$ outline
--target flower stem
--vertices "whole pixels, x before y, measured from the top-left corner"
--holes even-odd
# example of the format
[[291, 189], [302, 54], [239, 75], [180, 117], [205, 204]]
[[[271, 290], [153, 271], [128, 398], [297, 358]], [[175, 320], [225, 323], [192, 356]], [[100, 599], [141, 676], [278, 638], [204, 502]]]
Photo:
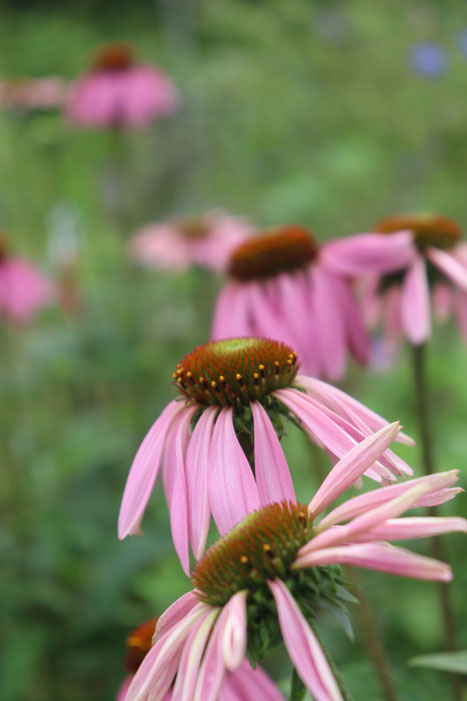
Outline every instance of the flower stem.
[[307, 620], [316, 637], [322, 649], [342, 696], [343, 701], [353, 701], [353, 698], [350, 692], [347, 688], [342, 677], [329, 652], [318, 630], [314, 620]]
[[[432, 442], [432, 432], [430, 422], [430, 400], [426, 369], [426, 343], [412, 346], [413, 371], [415, 390], [416, 407], [421, 441], [422, 461], [425, 474], [429, 475], [435, 472], [433, 447]], [[438, 582], [439, 603], [447, 650], [455, 652], [458, 648], [456, 637], [455, 619], [451, 601], [449, 584], [445, 582]], [[447, 554], [440, 538], [431, 538], [432, 555], [439, 560], [447, 561]], [[452, 695], [455, 701], [461, 701], [462, 697], [461, 680], [458, 675], [451, 674]], [[437, 507], [433, 506], [429, 508], [430, 517], [440, 515]]]

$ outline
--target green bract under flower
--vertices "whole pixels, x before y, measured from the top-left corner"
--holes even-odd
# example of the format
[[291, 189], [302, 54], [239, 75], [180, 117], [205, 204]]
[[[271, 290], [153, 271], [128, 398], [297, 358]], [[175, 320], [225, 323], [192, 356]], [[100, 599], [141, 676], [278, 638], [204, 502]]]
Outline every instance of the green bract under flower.
[[422, 252], [427, 247], [431, 246], [442, 249], [448, 249], [454, 247], [461, 240], [462, 232], [460, 226], [455, 220], [445, 216], [428, 213], [420, 213], [418, 214], [398, 214], [389, 216], [378, 222], [374, 228], [374, 231], [389, 234], [404, 230], [409, 230], [413, 233], [416, 245]]
[[254, 280], [277, 275], [282, 272], [291, 272], [306, 266], [316, 257], [318, 246], [315, 240], [306, 228], [295, 226], [289, 226], [261, 235], [242, 244], [231, 254], [228, 272], [232, 277], [242, 281]]
[[247, 405], [250, 401], [263, 399], [272, 391], [291, 386], [299, 368], [297, 353], [285, 344], [267, 339], [238, 338], [211, 342], [196, 348], [179, 363], [173, 376], [178, 389], [185, 397], [203, 405], [236, 406], [240, 404]]

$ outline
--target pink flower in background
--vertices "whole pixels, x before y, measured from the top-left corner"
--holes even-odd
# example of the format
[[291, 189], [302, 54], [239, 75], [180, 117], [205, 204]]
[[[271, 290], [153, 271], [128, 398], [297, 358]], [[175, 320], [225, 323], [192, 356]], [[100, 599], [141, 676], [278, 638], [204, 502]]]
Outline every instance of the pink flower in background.
[[12, 79], [0, 81], [0, 106], [11, 109], [26, 110], [41, 110], [59, 107], [63, 104], [66, 90], [66, 84], [64, 80], [58, 77], [48, 77], [33, 79]]
[[37, 311], [51, 301], [54, 294], [54, 286], [34, 265], [26, 260], [10, 256], [7, 251], [3, 240], [0, 236], [0, 317], [3, 313], [12, 320], [20, 322], [29, 320]]
[[[258, 666], [254, 671], [247, 660], [243, 660], [235, 672], [226, 674], [222, 682], [219, 695], [219, 701], [249, 701], [253, 698], [268, 701], [284, 701], [282, 696], [265, 672]], [[129, 675], [122, 684], [119, 690], [116, 701], [125, 701], [129, 687], [135, 674], [152, 645], [152, 640], [156, 627], [157, 619], [151, 619], [134, 630], [127, 639], [128, 654], [126, 661], [126, 665]], [[170, 689], [164, 697], [164, 701], [172, 701], [176, 697]], [[144, 699], [149, 701], [149, 694]]]
[[276, 338], [292, 345], [298, 352], [305, 372], [317, 377], [327, 377], [336, 381], [345, 375], [349, 352], [363, 365], [369, 361], [369, 343], [359, 308], [348, 280], [328, 267], [325, 262], [326, 243], [320, 246], [306, 229], [299, 227], [285, 227], [274, 232], [256, 237], [238, 247], [230, 256], [229, 269], [230, 281], [221, 292], [216, 304], [211, 334], [213, 340], [235, 336], [260, 336]]
[[459, 518], [400, 517], [407, 510], [445, 502], [456, 495], [457, 471], [444, 472], [375, 490], [355, 497], [335, 507], [324, 518], [318, 519], [367, 469], [383, 452], [398, 430], [398, 423], [383, 428], [353, 448], [330, 472], [308, 506], [285, 501], [268, 505], [250, 514], [230, 532], [213, 545], [199, 562], [193, 576], [194, 591], [179, 598], [159, 620], [153, 645], [130, 685], [125, 701], [161, 701], [176, 678], [173, 698], [197, 701], [217, 700], [224, 673], [240, 668], [247, 652], [254, 659], [264, 653], [264, 639], [259, 632], [262, 622], [276, 645], [275, 630], [281, 634], [294, 668], [316, 701], [339, 701], [342, 696], [317, 637], [315, 619], [322, 598], [335, 590], [337, 599], [345, 601], [341, 576], [332, 565], [343, 564], [424, 580], [449, 581], [452, 575], [449, 565], [391, 545], [387, 542], [419, 538], [457, 531], [467, 533], [467, 520]]
[[[444, 216], [429, 214], [402, 214], [388, 217], [380, 221], [374, 228], [379, 233], [356, 236], [357, 244], [352, 253], [344, 240], [331, 245], [332, 263], [334, 270], [354, 275], [371, 276], [365, 280], [364, 303], [370, 323], [382, 321], [386, 338], [393, 343], [398, 342], [404, 335], [415, 346], [429, 339], [431, 332], [431, 305], [437, 318], [444, 320], [454, 314], [457, 318], [459, 330], [467, 341], [467, 244], [461, 242], [461, 231], [457, 222]], [[394, 242], [393, 250], [382, 256], [381, 237]]]
[[[299, 424], [312, 440], [327, 452], [333, 461], [343, 457], [357, 442], [388, 423], [345, 393], [319, 380], [297, 374], [299, 367], [297, 354], [284, 344], [266, 339], [240, 338], [208, 343], [195, 349], [182, 360], [174, 374], [175, 385], [181, 396], [168, 404], [143, 441], [132, 464], [125, 488], [119, 518], [119, 538], [139, 532], [140, 524], [161, 464], [165, 492], [169, 507], [173, 540], [184, 570], [189, 573], [189, 543], [197, 560], [203, 553], [209, 528], [211, 512], [220, 532], [225, 533], [250, 512], [264, 505], [284, 499], [294, 501], [295, 497], [291, 476], [278, 436], [284, 431], [284, 423], [291, 421]], [[411, 468], [388, 448], [384, 454], [368, 463], [365, 472], [368, 477], [385, 483], [396, 479], [396, 475], [412, 474]], [[397, 439], [410, 445], [414, 441], [400, 434]]]
[[201, 216], [192, 218], [178, 217], [168, 221], [146, 225], [134, 235], [129, 244], [129, 254], [136, 263], [151, 267], [184, 270], [195, 265], [219, 271], [224, 271], [228, 257], [234, 248], [250, 236], [253, 227], [242, 219], [230, 216], [220, 211], [212, 210]]
[[110, 44], [101, 48], [97, 54], [93, 68], [79, 78], [71, 85], [67, 99], [65, 111], [66, 119], [76, 125], [86, 127], [141, 127], [156, 118], [165, 116], [174, 112], [178, 105], [178, 95], [171, 79], [161, 70], [151, 65], [141, 64], [134, 60], [132, 49], [124, 44]]

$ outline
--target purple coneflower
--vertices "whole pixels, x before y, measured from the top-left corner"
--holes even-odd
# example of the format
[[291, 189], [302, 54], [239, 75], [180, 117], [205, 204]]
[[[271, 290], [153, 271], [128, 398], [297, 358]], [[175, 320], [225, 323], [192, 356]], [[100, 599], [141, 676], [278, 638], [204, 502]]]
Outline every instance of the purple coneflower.
[[251, 659], [260, 660], [265, 652], [283, 639], [296, 672], [316, 701], [337, 701], [342, 699], [342, 681], [336, 679], [318, 636], [315, 619], [321, 607], [333, 603], [341, 606], [349, 598], [338, 565], [344, 564], [424, 580], [447, 581], [452, 577], [449, 565], [392, 545], [386, 542], [418, 538], [456, 531], [467, 532], [467, 520], [460, 518], [400, 517], [406, 510], [445, 502], [461, 490], [451, 487], [457, 479], [457, 470], [445, 472], [381, 488], [349, 499], [319, 519], [322, 514], [384, 451], [399, 429], [397, 422], [382, 429], [353, 448], [330, 472], [308, 506], [285, 501], [268, 505], [250, 514], [230, 532], [214, 544], [198, 563], [193, 576], [194, 590], [183, 596], [169, 608], [159, 621], [152, 646], [129, 688], [126, 701], [142, 701], [151, 693], [151, 701], [160, 701], [176, 679], [172, 698], [177, 701], [216, 701], [225, 672], [237, 669], [247, 653]]
[[229, 255], [233, 249], [250, 236], [253, 227], [242, 219], [230, 216], [220, 211], [212, 210], [201, 216], [191, 218], [175, 217], [169, 221], [145, 225], [133, 236], [129, 243], [129, 254], [136, 262], [145, 266], [183, 270], [195, 265], [220, 271], [224, 270]]
[[86, 127], [136, 127], [145, 125], [153, 119], [171, 114], [178, 106], [178, 96], [171, 79], [159, 68], [137, 62], [134, 57], [132, 48], [125, 44], [108, 44], [99, 49], [92, 68], [73, 83], [70, 88], [66, 104], [65, 113], [67, 120], [76, 125]]
[[[228, 531], [252, 510], [273, 502], [295, 499], [291, 476], [279, 439], [288, 420], [299, 424], [315, 443], [326, 450], [333, 460], [343, 457], [355, 444], [387, 422], [345, 393], [319, 380], [298, 374], [299, 364], [296, 352], [283, 343], [266, 339], [240, 338], [213, 342], [198, 347], [183, 359], [174, 373], [174, 383], [181, 396], [168, 404], [143, 441], [134, 460], [126, 484], [119, 517], [119, 538], [137, 533], [161, 463], [165, 492], [169, 506], [174, 544], [185, 571], [189, 571], [188, 541], [197, 560], [204, 551], [211, 513], [221, 534]], [[380, 458], [368, 463], [365, 474], [378, 481], [395, 480], [395, 475], [412, 474], [411, 468], [388, 449]], [[399, 436], [399, 440], [412, 444], [411, 439]]]
[[[253, 698], [271, 701], [284, 701], [282, 696], [266, 673], [258, 666], [254, 671], [246, 658], [235, 671], [225, 675], [219, 694], [219, 701], [249, 701]], [[158, 619], [154, 618], [142, 624], [129, 635], [126, 642], [128, 651], [125, 663], [126, 668], [129, 674], [123, 682], [119, 690], [116, 701], [125, 701], [129, 687], [135, 674], [152, 646], [152, 641]], [[172, 701], [173, 697], [172, 689], [164, 697], [164, 701]], [[144, 700], [149, 701], [149, 694]]]
[[[347, 271], [343, 274], [333, 267], [332, 244], [319, 245], [308, 230], [298, 226], [282, 228], [251, 239], [240, 246], [232, 253], [228, 268], [230, 281], [221, 292], [216, 305], [211, 335], [214, 340], [236, 336], [260, 336], [276, 338], [292, 345], [298, 352], [305, 372], [316, 377], [325, 377], [335, 380], [344, 376], [349, 352], [363, 365], [369, 361], [369, 342], [349, 279], [354, 273]], [[348, 248], [352, 246], [355, 237], [351, 237], [345, 241]], [[380, 241], [381, 248], [386, 250], [386, 245]]]
[[4, 238], [0, 233], [0, 317], [3, 313], [13, 321], [27, 321], [42, 307], [52, 300], [54, 292], [54, 286], [40, 271], [36, 266], [24, 259], [15, 257], [10, 255]]
[[[379, 276], [370, 281], [366, 299], [374, 319], [382, 317], [387, 337], [392, 340], [399, 340], [404, 334], [413, 345], [423, 344], [431, 335], [431, 302], [437, 318], [444, 319], [455, 313], [460, 331], [467, 340], [467, 245], [461, 241], [461, 230], [457, 222], [447, 217], [433, 214], [402, 214], [390, 216], [380, 221], [373, 229], [381, 234], [361, 236], [356, 256], [362, 259], [373, 257], [374, 268], [380, 267]], [[376, 237], [380, 238], [382, 234], [399, 241], [399, 246], [385, 257], [380, 256], [374, 244]], [[345, 249], [345, 241], [334, 252], [334, 264], [352, 265], [352, 252]]]
[[64, 101], [66, 89], [65, 81], [58, 77], [50, 76], [35, 79], [29, 78], [14, 78], [0, 81], [0, 106], [8, 109], [22, 111], [45, 110], [60, 107]]

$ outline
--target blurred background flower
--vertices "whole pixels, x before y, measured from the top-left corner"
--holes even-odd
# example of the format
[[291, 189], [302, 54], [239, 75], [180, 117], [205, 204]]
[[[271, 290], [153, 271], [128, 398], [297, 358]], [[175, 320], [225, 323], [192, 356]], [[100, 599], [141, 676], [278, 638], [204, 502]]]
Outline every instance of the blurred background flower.
[[433, 42], [425, 42], [414, 45], [410, 52], [410, 65], [414, 71], [424, 76], [433, 78], [441, 76], [445, 73], [448, 67], [448, 56], [446, 50], [440, 45]]

